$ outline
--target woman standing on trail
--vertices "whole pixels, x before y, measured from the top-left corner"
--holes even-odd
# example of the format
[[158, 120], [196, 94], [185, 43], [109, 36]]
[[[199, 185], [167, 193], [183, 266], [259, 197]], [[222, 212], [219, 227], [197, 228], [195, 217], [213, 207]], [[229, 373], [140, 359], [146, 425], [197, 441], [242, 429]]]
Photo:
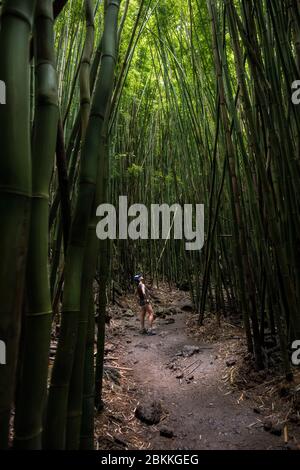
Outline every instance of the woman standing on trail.
[[[151, 306], [149, 298], [150, 296], [149, 290], [145, 287], [144, 279], [142, 275], [137, 275], [133, 278], [137, 284], [137, 292], [139, 303], [141, 310], [140, 318], [141, 322], [141, 334], [155, 335], [153, 328], [153, 324], [155, 317], [152, 306]], [[147, 330], [145, 327], [145, 319], [148, 315], [148, 319], [150, 328]]]

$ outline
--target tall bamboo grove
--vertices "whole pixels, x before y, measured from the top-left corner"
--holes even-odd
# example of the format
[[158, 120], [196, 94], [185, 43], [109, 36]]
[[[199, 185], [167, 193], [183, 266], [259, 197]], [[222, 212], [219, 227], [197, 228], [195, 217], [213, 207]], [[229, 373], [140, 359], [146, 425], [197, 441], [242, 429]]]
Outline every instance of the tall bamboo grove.
[[[300, 8], [297, 0], [171, 0], [167, 1], [143, 0], [5, 0], [0, 3], [0, 81], [5, 84], [5, 104], [0, 104], [0, 340], [6, 343], [6, 365], [0, 364], [0, 447], [24, 449], [93, 449], [95, 440], [94, 419], [103, 408], [102, 381], [104, 367], [105, 317], [113, 284], [125, 293], [132, 288], [132, 275], [141, 271], [158, 285], [163, 282], [189, 291], [200, 326], [210, 317], [219, 326], [224, 318], [239, 322], [245, 333], [245, 344], [255, 368], [275, 370], [291, 379], [293, 371], [289, 356], [290, 344], [300, 335], [300, 285], [299, 194], [300, 108], [292, 98], [295, 81], [300, 79]], [[183, 240], [96, 240], [96, 207], [102, 202], [118, 203], [119, 195], [127, 195], [129, 204], [205, 204], [205, 245], [200, 252], [187, 252]]]

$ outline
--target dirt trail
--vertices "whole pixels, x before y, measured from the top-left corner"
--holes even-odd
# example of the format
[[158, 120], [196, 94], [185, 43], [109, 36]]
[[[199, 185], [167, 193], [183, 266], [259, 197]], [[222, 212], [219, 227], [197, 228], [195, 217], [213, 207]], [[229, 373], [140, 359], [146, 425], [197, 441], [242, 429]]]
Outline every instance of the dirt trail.
[[[120, 356], [118, 361], [121, 368], [128, 369], [131, 381], [135, 385], [133, 389], [135, 402], [146, 404], [156, 400], [161, 402], [163, 409], [162, 421], [156, 426], [141, 425], [145, 439], [149, 442], [152, 449], [200, 450], [205, 449], [279, 449], [283, 447], [283, 439], [265, 432], [248, 400], [238, 403], [238, 393], [229, 393], [222, 380], [226, 361], [219, 353], [220, 343], [208, 344], [200, 344], [188, 335], [186, 329], [187, 312], [181, 312], [166, 318], [157, 318], [155, 336], [144, 336], [139, 334], [139, 323], [136, 316], [121, 319], [123, 326], [121, 336], [115, 334], [114, 340], [118, 345]], [[199, 353], [186, 357], [178, 355], [186, 345], [194, 345], [200, 348]], [[160, 429], [163, 425], [175, 433], [172, 439], [160, 436]], [[136, 313], [138, 309], [131, 304]], [[178, 378], [183, 371], [184, 377]]]

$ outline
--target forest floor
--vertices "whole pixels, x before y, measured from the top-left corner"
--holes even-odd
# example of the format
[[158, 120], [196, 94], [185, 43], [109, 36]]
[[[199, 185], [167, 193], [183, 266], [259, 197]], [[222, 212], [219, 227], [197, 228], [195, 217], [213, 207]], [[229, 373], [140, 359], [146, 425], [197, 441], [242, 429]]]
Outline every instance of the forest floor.
[[[155, 336], [144, 336], [139, 333], [140, 326], [138, 316], [139, 307], [133, 295], [118, 299], [118, 305], [110, 306], [109, 311], [111, 318], [107, 333], [105, 352], [104, 409], [96, 419], [96, 448], [101, 449], [153, 449], [157, 450], [246, 449], [298, 449], [300, 440], [299, 394], [300, 373], [296, 371], [294, 382], [288, 384], [278, 372], [272, 371], [255, 372], [245, 346], [243, 329], [238, 325], [222, 319], [220, 327], [213, 317], [206, 319], [204, 326], [200, 328], [196, 325], [196, 317], [191, 310], [187, 293], [175, 289], [159, 288], [154, 290], [154, 309], [158, 315]], [[150, 425], [149, 421], [153, 420], [155, 424]]]

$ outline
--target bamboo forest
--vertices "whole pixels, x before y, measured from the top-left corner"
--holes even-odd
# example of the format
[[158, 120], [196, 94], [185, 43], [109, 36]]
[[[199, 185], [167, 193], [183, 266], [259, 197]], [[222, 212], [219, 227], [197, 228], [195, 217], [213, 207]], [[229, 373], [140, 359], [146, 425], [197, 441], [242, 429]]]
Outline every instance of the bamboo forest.
[[155, 451], [224, 450], [300, 450], [300, 133], [300, 0], [1, 0], [0, 9], [0, 449], [17, 450], [120, 451]]

